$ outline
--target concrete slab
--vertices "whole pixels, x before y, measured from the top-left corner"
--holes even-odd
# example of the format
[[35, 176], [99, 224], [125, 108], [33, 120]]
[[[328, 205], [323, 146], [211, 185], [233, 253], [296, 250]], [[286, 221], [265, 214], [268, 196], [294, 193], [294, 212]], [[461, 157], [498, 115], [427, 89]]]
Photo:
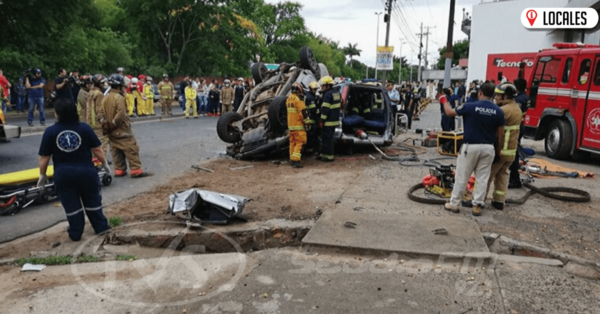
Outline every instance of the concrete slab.
[[[432, 255], [436, 256], [448, 252], [468, 253], [473, 252], [489, 252], [477, 224], [473, 221], [459, 218], [447, 217], [415, 216], [409, 215], [364, 213], [353, 211], [327, 211], [320, 218], [302, 241], [304, 245], [316, 247], [333, 247], [354, 250], [368, 250], [423, 255]], [[437, 235], [431, 230], [444, 228], [449, 232], [445, 235]], [[344, 226], [347, 222], [356, 223], [355, 228]]]

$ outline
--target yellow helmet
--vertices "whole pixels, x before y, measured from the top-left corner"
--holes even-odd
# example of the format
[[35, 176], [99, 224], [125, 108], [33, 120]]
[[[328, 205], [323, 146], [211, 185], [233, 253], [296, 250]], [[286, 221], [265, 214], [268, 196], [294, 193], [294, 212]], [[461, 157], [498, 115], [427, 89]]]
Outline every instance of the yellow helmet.
[[331, 76], [323, 76], [320, 81], [320, 85], [333, 85], [334, 83], [333, 78], [332, 80]]
[[319, 88], [319, 84], [315, 81], [314, 81], [310, 83], [309, 86], [310, 89], [317, 89]]

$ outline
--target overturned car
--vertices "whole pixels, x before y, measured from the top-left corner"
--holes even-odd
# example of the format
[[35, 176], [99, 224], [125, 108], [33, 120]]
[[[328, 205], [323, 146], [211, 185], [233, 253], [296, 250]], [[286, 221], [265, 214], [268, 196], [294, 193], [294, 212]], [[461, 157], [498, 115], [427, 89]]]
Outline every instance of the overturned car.
[[[237, 111], [223, 113], [217, 123], [217, 133], [220, 139], [232, 145], [227, 147], [227, 154], [235, 158], [244, 159], [266, 156], [288, 150], [289, 142], [287, 124], [287, 111], [285, 104], [293, 83], [298, 82], [306, 91], [312, 81], [319, 81], [321, 77], [329, 75], [327, 68], [316, 60], [310, 47], [303, 47], [300, 51], [300, 63], [281, 63], [277, 69], [269, 71], [262, 62], [256, 63], [251, 67], [256, 86], [246, 94]], [[391, 145], [394, 133], [394, 123], [389, 98], [383, 87], [374, 83], [344, 83], [332, 87], [339, 90], [342, 97], [340, 125], [336, 130], [335, 135], [337, 142], [349, 144]]]

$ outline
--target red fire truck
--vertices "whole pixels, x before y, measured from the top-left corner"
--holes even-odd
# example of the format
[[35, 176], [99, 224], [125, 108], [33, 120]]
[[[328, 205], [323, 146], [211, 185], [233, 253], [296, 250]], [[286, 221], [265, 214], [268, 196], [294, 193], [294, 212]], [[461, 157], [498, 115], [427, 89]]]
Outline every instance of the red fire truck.
[[590, 153], [600, 153], [600, 46], [596, 45], [571, 43], [555, 43], [552, 49], [543, 49], [536, 56], [533, 70], [528, 80], [528, 88], [531, 100], [528, 110], [524, 119], [525, 131], [525, 137], [537, 140], [545, 139], [545, 151], [548, 156], [555, 159], [566, 159], [575, 155], [586, 155]]

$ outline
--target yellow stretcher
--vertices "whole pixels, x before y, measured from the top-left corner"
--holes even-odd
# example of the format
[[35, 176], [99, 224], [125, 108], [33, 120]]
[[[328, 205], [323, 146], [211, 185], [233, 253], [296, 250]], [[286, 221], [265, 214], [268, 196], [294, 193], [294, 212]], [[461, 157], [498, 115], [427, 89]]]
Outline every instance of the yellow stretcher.
[[[39, 168], [35, 168], [6, 174], [0, 175], [0, 215], [12, 215], [34, 203], [40, 204], [57, 199], [56, 192], [54, 188], [54, 183], [52, 179], [54, 174], [54, 167], [49, 165], [46, 173], [51, 182], [43, 187], [38, 187], [37, 182], [39, 178]], [[98, 163], [94, 163], [103, 186], [109, 186], [112, 182], [112, 176], [101, 169], [101, 167]]]

